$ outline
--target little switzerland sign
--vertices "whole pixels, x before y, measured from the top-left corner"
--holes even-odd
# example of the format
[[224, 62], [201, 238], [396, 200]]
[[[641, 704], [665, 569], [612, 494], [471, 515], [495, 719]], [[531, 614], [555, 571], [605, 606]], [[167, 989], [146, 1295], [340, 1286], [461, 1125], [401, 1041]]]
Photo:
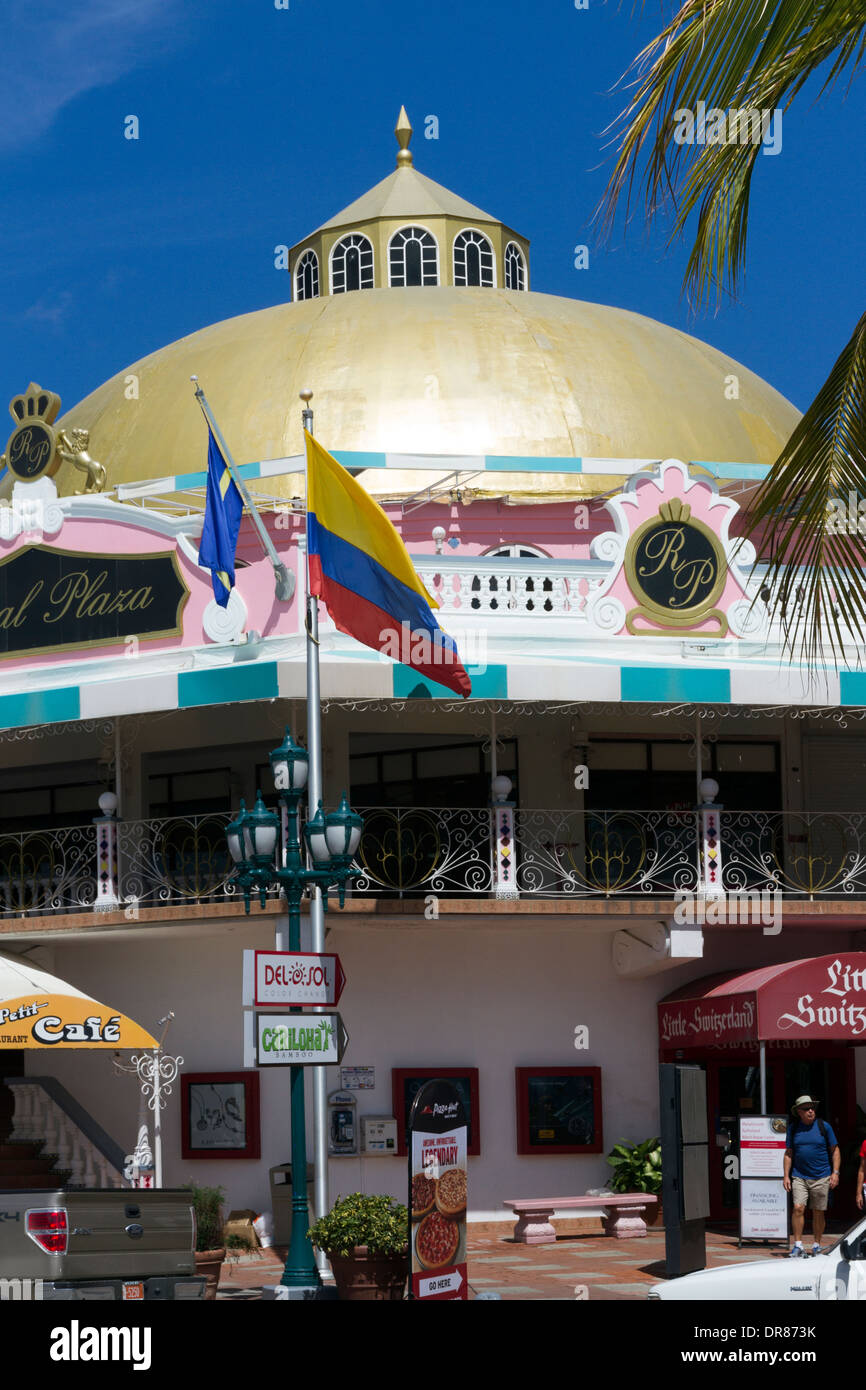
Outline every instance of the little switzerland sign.
[[866, 953], [848, 953], [800, 961], [751, 973], [731, 981], [732, 993], [726, 993], [723, 984], [702, 993], [699, 981], [695, 983], [693, 998], [663, 1000], [659, 1004], [659, 1032], [662, 1049], [703, 1047], [710, 1044], [780, 1040], [786, 1039], [860, 1042], [866, 1035]]

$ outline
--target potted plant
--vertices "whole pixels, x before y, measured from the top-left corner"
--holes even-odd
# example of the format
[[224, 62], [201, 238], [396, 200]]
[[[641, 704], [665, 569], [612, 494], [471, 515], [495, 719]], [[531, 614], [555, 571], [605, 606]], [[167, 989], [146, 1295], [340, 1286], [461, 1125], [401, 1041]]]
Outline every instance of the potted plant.
[[347, 1300], [402, 1300], [407, 1274], [408, 1213], [406, 1207], [387, 1196], [354, 1193], [337, 1201], [328, 1214], [318, 1219], [307, 1233], [314, 1245], [327, 1255], [332, 1267], [339, 1298]]
[[203, 1186], [191, 1181], [185, 1187], [191, 1192], [196, 1228], [195, 1262], [197, 1274], [206, 1277], [206, 1299], [212, 1300], [216, 1298], [222, 1264], [227, 1254], [222, 1234], [222, 1203], [225, 1197], [224, 1188]]
[[615, 1169], [608, 1183], [614, 1192], [621, 1193], [644, 1192], [658, 1197], [658, 1201], [647, 1213], [645, 1220], [648, 1225], [658, 1223], [661, 1213], [661, 1194], [662, 1179], [660, 1138], [654, 1137], [635, 1145], [619, 1140], [605, 1160]]

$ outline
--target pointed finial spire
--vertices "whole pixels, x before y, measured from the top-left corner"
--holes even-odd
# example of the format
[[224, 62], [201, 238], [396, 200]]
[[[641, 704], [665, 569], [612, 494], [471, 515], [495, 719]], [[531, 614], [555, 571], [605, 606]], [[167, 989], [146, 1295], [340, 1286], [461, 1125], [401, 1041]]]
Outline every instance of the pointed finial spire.
[[413, 130], [404, 106], [401, 107], [395, 131], [399, 147], [396, 159], [398, 169], [413, 166], [413, 157], [408, 148], [412, 136]]

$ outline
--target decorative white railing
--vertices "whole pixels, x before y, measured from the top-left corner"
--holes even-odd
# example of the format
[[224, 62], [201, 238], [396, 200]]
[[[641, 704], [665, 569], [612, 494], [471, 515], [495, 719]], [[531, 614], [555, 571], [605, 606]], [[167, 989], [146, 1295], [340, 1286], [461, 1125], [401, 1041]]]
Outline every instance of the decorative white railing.
[[[635, 810], [521, 809], [504, 802], [483, 808], [358, 807], [365, 823], [356, 863], [360, 873], [349, 894], [405, 898], [427, 895], [563, 898], [669, 897], [676, 893], [733, 893], [748, 891], [809, 898], [866, 896], [866, 813], [793, 813], [724, 810], [711, 804], [693, 811]], [[46, 915], [83, 910], [122, 910], [133, 920], [141, 908], [238, 900], [224, 833], [230, 813], [121, 822], [103, 816], [94, 827], [34, 831], [0, 837], [0, 917]]]
[[583, 617], [589, 601], [602, 586], [611, 568], [606, 561], [499, 557], [501, 558], [440, 556], [414, 558], [415, 566], [426, 588], [437, 600], [443, 613], [508, 617], [522, 614]]
[[14, 1099], [14, 1112], [10, 1142], [42, 1144], [44, 1156], [54, 1156], [58, 1183], [81, 1188], [121, 1188], [126, 1186], [123, 1175], [124, 1154], [120, 1148], [54, 1078], [48, 1077], [6, 1078]]

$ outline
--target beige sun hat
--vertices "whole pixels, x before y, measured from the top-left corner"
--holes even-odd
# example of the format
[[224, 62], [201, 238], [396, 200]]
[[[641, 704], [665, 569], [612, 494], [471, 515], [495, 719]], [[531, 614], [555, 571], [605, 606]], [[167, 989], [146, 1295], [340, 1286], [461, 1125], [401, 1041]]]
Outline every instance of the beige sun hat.
[[792, 1115], [795, 1114], [799, 1107], [804, 1106], [816, 1106], [820, 1103], [808, 1095], [803, 1095], [796, 1099], [791, 1109]]

